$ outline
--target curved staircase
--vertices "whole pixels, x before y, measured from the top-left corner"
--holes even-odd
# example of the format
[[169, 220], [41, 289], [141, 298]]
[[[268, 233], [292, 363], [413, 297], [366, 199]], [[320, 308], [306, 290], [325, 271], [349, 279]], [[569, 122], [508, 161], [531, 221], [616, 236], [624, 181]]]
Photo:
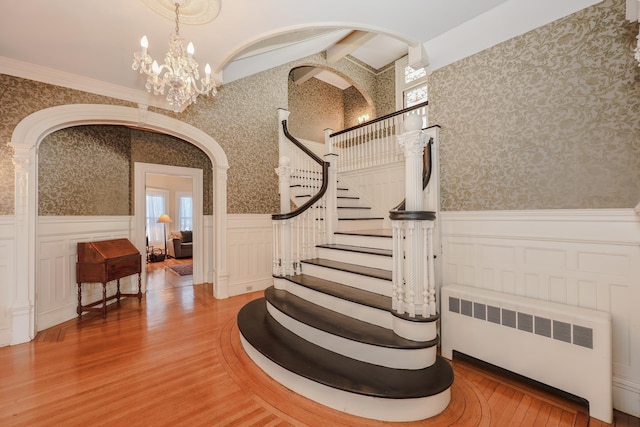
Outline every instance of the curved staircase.
[[[337, 231], [333, 244], [318, 245], [319, 257], [302, 261], [302, 274], [274, 278], [274, 285], [265, 291], [265, 296], [246, 305], [237, 316], [244, 350], [269, 375], [292, 390], [329, 407], [358, 416], [387, 421], [413, 421], [428, 418], [442, 412], [449, 403], [453, 372], [448, 363], [437, 354], [438, 336], [436, 326], [437, 316], [426, 318], [397, 314], [392, 308], [391, 296], [391, 230]], [[350, 229], [370, 222], [365, 219], [350, 219]]]

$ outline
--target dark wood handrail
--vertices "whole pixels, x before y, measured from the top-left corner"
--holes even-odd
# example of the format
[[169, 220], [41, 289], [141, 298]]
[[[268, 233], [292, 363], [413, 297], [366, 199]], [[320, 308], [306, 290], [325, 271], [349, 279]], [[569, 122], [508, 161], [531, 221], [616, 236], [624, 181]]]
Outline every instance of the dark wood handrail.
[[380, 117], [358, 125], [330, 134], [330, 137], [332, 137], [340, 135], [356, 129], [370, 125], [370, 124], [385, 120], [389, 118], [403, 114], [428, 105], [428, 100], [423, 102], [415, 105]]
[[291, 212], [287, 213], [272, 214], [272, 220], [286, 220], [298, 216], [307, 210], [325, 194], [328, 187], [328, 172], [329, 162], [326, 162], [321, 159], [314, 153], [289, 133], [286, 119], [281, 122], [283, 129], [284, 135], [295, 145], [322, 167], [322, 184], [320, 190], [309, 200], [304, 204]]

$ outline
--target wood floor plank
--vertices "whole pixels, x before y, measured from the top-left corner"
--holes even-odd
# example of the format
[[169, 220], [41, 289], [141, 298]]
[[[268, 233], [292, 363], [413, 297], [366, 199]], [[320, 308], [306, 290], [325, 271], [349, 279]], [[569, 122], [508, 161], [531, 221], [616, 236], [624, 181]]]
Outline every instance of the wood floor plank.
[[[40, 332], [33, 342], [0, 349], [0, 426], [70, 426], [95, 424], [136, 426], [155, 425], [316, 426], [321, 425], [363, 427], [387, 426], [391, 424], [341, 413], [300, 396], [273, 380], [252, 362], [242, 348], [235, 319], [240, 308], [246, 303], [262, 296], [261, 292], [220, 300], [212, 297], [212, 284], [192, 285], [188, 280], [166, 272], [162, 262], [148, 268], [147, 292], [141, 304], [134, 298], [127, 298], [104, 319], [95, 312]], [[581, 427], [603, 425], [589, 419], [585, 408], [464, 360], [453, 360], [452, 365], [455, 376], [450, 405], [443, 413], [426, 421], [392, 424], [396, 426], [474, 426], [533, 425], [537, 421], [544, 424]], [[630, 426], [638, 419], [615, 413], [618, 426]]]

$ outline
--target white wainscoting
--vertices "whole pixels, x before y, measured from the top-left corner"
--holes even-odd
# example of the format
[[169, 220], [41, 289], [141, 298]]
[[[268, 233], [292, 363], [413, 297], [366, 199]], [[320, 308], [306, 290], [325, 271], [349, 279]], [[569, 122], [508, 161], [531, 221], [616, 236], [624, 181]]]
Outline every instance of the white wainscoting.
[[[38, 232], [36, 258], [36, 331], [42, 330], [76, 317], [77, 297], [76, 272], [77, 242], [104, 240], [119, 238], [131, 238], [132, 217], [128, 216], [40, 216], [38, 220]], [[102, 297], [102, 284], [89, 284], [83, 287], [83, 305], [98, 300]], [[137, 290], [137, 275], [121, 279], [121, 289], [126, 292]], [[114, 293], [115, 283], [109, 283], [107, 290], [109, 295]]]
[[271, 215], [255, 214], [236, 214], [227, 216], [228, 238], [229, 296], [233, 296], [264, 289], [273, 284], [272, 269], [272, 250], [273, 231], [271, 219]]
[[13, 284], [15, 280], [15, 229], [14, 224], [15, 218], [12, 216], [0, 216], [0, 346], [5, 346], [11, 343], [12, 326], [11, 321], [11, 304], [14, 299], [13, 290]]
[[213, 283], [214, 279], [214, 264], [215, 256], [214, 233], [215, 227], [213, 215], [203, 215], [203, 228], [204, 236], [203, 243], [204, 247], [203, 256], [203, 263], [204, 281], [207, 283]]
[[590, 308], [611, 313], [613, 324], [613, 366], [614, 408], [640, 417], [640, 278], [640, 216], [630, 209], [594, 210], [487, 211], [483, 212], [441, 212], [442, 238], [442, 284], [456, 283], [570, 305]]
[[348, 187], [360, 196], [364, 204], [372, 207], [372, 215], [383, 217], [388, 222], [389, 210], [393, 208], [405, 199], [405, 165], [404, 160], [386, 165], [346, 172], [340, 172], [338, 176], [338, 180], [345, 183]]

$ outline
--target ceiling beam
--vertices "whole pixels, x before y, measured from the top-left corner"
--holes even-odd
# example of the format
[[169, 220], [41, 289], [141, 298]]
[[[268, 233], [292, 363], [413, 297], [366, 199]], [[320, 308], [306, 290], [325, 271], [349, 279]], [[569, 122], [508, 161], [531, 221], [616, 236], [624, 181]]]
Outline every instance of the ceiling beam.
[[361, 46], [376, 35], [375, 33], [367, 32], [359, 30], [354, 30], [334, 45], [326, 50], [326, 58], [328, 63], [334, 63], [343, 58]]
[[316, 67], [300, 67], [293, 70], [293, 80], [297, 85], [301, 85], [312, 78], [319, 74], [323, 69]]

